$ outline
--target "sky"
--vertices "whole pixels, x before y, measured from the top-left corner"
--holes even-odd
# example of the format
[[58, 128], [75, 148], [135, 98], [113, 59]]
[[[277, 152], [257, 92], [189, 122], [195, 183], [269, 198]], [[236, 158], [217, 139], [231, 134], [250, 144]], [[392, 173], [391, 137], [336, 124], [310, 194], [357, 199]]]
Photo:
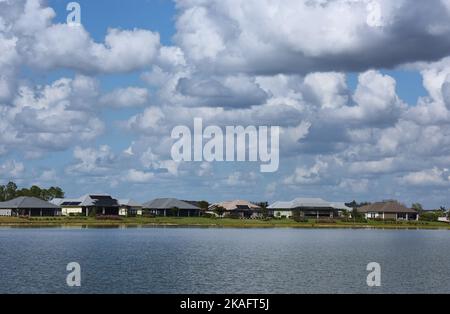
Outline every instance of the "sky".
[[[281, 2], [273, 0], [80, 0], [81, 26], [68, 25], [66, 7], [70, 0], [0, 0], [0, 184], [14, 180], [20, 186], [60, 186], [70, 198], [89, 193], [108, 193], [118, 198], [131, 198], [143, 202], [158, 197], [172, 197], [213, 202], [236, 199], [259, 201], [291, 200], [298, 197], [319, 197], [331, 201], [372, 201], [396, 199], [408, 205], [419, 202], [429, 209], [450, 204], [450, 0], [413, 1], [361, 0], [288, 0]], [[194, 118], [202, 118], [206, 126], [280, 126], [279, 171], [262, 174], [259, 162], [175, 162], [171, 155], [173, 127], [181, 125], [192, 126]]]

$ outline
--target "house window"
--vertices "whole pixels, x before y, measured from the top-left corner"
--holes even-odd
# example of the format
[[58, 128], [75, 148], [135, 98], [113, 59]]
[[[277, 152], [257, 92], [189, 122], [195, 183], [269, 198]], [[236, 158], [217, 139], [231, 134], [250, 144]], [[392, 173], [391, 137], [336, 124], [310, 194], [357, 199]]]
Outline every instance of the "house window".
[[397, 215], [397, 219], [402, 220], [406, 220], [407, 218], [407, 214], [403, 213], [398, 213]]

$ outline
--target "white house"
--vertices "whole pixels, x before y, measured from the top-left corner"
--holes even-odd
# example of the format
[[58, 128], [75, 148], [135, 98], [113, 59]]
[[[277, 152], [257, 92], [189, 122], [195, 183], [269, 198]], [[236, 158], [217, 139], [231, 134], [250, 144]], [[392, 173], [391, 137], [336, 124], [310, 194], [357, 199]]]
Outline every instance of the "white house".
[[69, 199], [67, 198], [63, 199], [59, 198], [51, 200], [51, 203], [58, 206], [62, 208], [62, 215], [66, 216], [77, 215], [89, 216], [91, 213], [95, 213], [97, 215], [108, 215], [117, 216], [119, 213], [119, 204], [117, 200], [113, 198], [109, 195], [103, 194], [90, 194], [74, 199]]
[[119, 204], [119, 216], [142, 216], [143, 212], [143, 206], [139, 203], [131, 199], [120, 199], [118, 200]]
[[0, 216], [12, 216], [12, 210], [10, 209], [0, 209]]

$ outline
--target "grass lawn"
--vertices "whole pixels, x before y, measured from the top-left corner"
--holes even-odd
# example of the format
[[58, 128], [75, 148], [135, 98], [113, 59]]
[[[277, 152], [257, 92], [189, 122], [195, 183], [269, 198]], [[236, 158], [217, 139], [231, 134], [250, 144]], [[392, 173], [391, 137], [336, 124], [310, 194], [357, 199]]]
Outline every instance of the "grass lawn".
[[137, 226], [181, 226], [204, 227], [224, 227], [247, 228], [347, 228], [383, 228], [404, 229], [408, 228], [433, 229], [439, 228], [446, 229], [450, 229], [450, 225], [445, 223], [435, 222], [392, 222], [370, 221], [366, 223], [359, 223], [338, 221], [332, 222], [322, 222], [318, 223], [313, 220], [299, 223], [289, 219], [254, 220], [228, 219], [227, 218], [219, 219], [196, 217], [158, 217], [154, 218], [146, 217], [125, 218], [104, 220], [90, 217], [41, 217], [32, 218], [0, 217], [0, 226], [21, 226], [25, 227], [42, 226], [112, 226], [120, 225]]

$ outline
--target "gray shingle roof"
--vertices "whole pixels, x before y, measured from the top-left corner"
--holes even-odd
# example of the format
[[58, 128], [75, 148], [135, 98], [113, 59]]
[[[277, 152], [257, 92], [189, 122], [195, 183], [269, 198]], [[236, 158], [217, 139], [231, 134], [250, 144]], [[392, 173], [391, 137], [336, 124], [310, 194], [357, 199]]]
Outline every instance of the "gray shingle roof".
[[329, 202], [324, 200], [320, 198], [297, 198], [289, 202], [281, 202], [279, 201], [274, 203], [267, 208], [272, 209], [285, 209], [290, 210], [288, 209], [303, 208], [328, 209], [332, 208], [333, 209], [351, 209], [347, 207], [342, 203], [334, 202]]
[[119, 199], [118, 201], [120, 206], [124, 206], [137, 207], [142, 207], [142, 204], [139, 203], [131, 199]]
[[4, 202], [0, 202], [0, 209], [59, 209], [60, 207], [51, 203], [45, 201], [34, 197], [19, 197], [12, 200]]
[[147, 209], [170, 209], [175, 208], [182, 209], [199, 210], [200, 208], [189, 203], [172, 198], [161, 198], [159, 199], [155, 199], [151, 201], [144, 203], [142, 206]]
[[270, 208], [268, 209], [292, 209], [301, 207], [316, 208], [329, 208], [333, 206], [328, 202], [322, 199], [318, 198], [297, 198], [292, 201], [288, 202], [277, 202], [268, 207]]
[[64, 199], [54, 199], [51, 203], [61, 206], [65, 205], [68, 206], [81, 206], [88, 207], [97, 206], [112, 207], [116, 207], [120, 205], [117, 200], [106, 194], [88, 194], [79, 198], [71, 199], [68, 198]]

